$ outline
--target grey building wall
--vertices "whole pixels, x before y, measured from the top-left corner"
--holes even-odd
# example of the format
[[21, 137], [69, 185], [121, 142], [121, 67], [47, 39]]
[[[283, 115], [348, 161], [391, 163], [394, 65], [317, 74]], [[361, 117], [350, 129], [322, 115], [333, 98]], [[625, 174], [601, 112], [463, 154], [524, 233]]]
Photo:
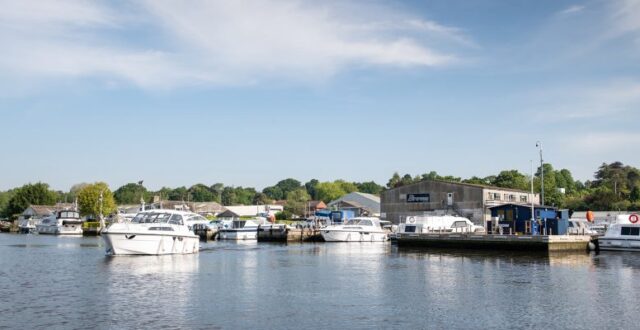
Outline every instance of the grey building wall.
[[[381, 193], [381, 213], [385, 219], [394, 223], [398, 223], [408, 216], [422, 215], [426, 214], [441, 213], [457, 214], [469, 217], [473, 221], [477, 223], [482, 223], [484, 211], [483, 198], [483, 187], [470, 185], [435, 181], [423, 181], [417, 183], [387, 190]], [[407, 198], [411, 194], [429, 194], [429, 202], [408, 202]], [[448, 193], [452, 193], [452, 201], [451, 205], [449, 204]]]
[[[406, 217], [431, 214], [455, 214], [466, 217], [478, 225], [484, 225], [484, 221], [490, 219], [490, 213], [488, 207], [509, 203], [530, 203], [532, 198], [537, 205], [540, 197], [536, 194], [531, 196], [528, 192], [510, 189], [467, 184], [425, 180], [417, 183], [383, 191], [381, 195], [381, 217], [394, 223], [401, 223]], [[409, 202], [407, 197], [413, 194], [429, 194], [429, 202]], [[450, 193], [452, 197], [450, 201], [448, 197]]]

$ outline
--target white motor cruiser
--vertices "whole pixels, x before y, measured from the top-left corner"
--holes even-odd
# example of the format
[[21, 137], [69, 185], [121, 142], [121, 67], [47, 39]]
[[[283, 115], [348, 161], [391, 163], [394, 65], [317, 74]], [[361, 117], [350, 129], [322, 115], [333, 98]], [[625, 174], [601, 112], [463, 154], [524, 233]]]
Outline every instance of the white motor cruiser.
[[568, 224], [567, 234], [572, 235], [597, 235], [599, 234], [596, 230], [592, 229], [591, 224], [587, 219], [569, 219]]
[[181, 211], [157, 209], [139, 212], [130, 222], [113, 223], [100, 233], [105, 242], [107, 255], [153, 255], [176, 254], [187, 254], [199, 252], [199, 237], [187, 226], [187, 219], [192, 217], [194, 213]]
[[330, 242], [383, 242], [388, 240], [389, 231], [384, 230], [379, 219], [372, 217], [357, 217], [349, 220], [344, 225], [331, 225], [321, 229], [321, 235], [325, 241]]
[[83, 235], [82, 225], [83, 221], [80, 217], [79, 212], [72, 210], [61, 210], [37, 223], [35, 229], [38, 234], [63, 235]]
[[484, 227], [473, 224], [468, 218], [446, 215], [443, 216], [411, 216], [407, 217], [405, 222], [400, 224], [398, 230], [398, 234], [407, 233], [484, 233], [485, 231]]
[[614, 223], [609, 226], [604, 236], [598, 238], [600, 250], [625, 251], [640, 251], [640, 215], [636, 214], [631, 214], [629, 215], [618, 215]]
[[245, 220], [224, 220], [220, 222], [220, 226], [218, 232], [218, 238], [224, 240], [257, 240], [257, 235], [259, 226], [267, 223], [266, 218], [255, 218], [257, 219]]

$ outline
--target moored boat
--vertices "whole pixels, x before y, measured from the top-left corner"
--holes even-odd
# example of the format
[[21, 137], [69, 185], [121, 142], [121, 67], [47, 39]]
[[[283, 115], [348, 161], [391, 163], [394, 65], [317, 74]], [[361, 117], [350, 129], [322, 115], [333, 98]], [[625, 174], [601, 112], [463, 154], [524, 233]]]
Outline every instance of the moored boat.
[[63, 235], [83, 235], [82, 225], [83, 221], [77, 211], [73, 210], [61, 210], [63, 211], [58, 211], [54, 214], [44, 219], [34, 227], [38, 234]]
[[635, 214], [623, 215], [618, 215], [615, 222], [608, 226], [607, 230], [604, 236], [598, 238], [599, 250], [620, 251], [640, 251], [640, 215], [633, 213]]
[[224, 240], [257, 240], [257, 235], [259, 226], [266, 223], [266, 218], [255, 218], [257, 219], [245, 220], [224, 220], [220, 222], [220, 226], [218, 232], [218, 238]]
[[398, 233], [484, 233], [485, 231], [484, 227], [473, 224], [469, 219], [462, 217], [447, 215], [441, 216], [413, 216], [407, 217], [406, 221], [398, 226]]
[[153, 255], [176, 254], [187, 254], [199, 252], [199, 238], [188, 226], [185, 221], [193, 215], [191, 212], [157, 209], [139, 212], [130, 222], [114, 223], [100, 233], [105, 242], [107, 255]]
[[328, 242], [383, 242], [388, 240], [388, 231], [383, 229], [379, 219], [372, 217], [356, 217], [349, 220], [343, 225], [331, 225], [321, 229], [321, 234], [324, 240]]

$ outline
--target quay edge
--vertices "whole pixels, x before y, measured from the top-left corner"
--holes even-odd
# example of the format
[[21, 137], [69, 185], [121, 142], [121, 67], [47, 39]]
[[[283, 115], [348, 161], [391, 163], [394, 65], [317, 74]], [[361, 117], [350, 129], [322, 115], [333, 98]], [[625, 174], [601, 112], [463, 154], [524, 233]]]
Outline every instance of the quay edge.
[[400, 233], [397, 237], [397, 243], [399, 247], [431, 247], [446, 248], [469, 249], [488, 249], [502, 251], [588, 251], [589, 244], [592, 240], [591, 236], [585, 235], [491, 235], [465, 234], [461, 233], [451, 234], [432, 233], [414, 234]]

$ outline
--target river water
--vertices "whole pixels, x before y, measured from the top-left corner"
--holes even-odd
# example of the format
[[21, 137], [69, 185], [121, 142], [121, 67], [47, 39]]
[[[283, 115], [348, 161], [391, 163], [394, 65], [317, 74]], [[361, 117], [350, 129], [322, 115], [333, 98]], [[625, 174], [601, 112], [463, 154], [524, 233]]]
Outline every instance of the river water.
[[560, 329], [637, 329], [640, 322], [640, 253], [622, 253], [538, 255], [534, 256], [465, 251], [424, 251], [407, 250], [385, 243], [337, 243], [279, 244], [221, 241], [202, 243], [201, 252], [195, 255], [121, 257], [105, 257], [102, 239], [94, 237], [61, 237], [30, 235], [0, 234], [0, 329], [83, 329], [92, 328], [115, 329], [153, 328], [164, 329], [286, 329], [337, 328], [433, 329], [527, 328]]

